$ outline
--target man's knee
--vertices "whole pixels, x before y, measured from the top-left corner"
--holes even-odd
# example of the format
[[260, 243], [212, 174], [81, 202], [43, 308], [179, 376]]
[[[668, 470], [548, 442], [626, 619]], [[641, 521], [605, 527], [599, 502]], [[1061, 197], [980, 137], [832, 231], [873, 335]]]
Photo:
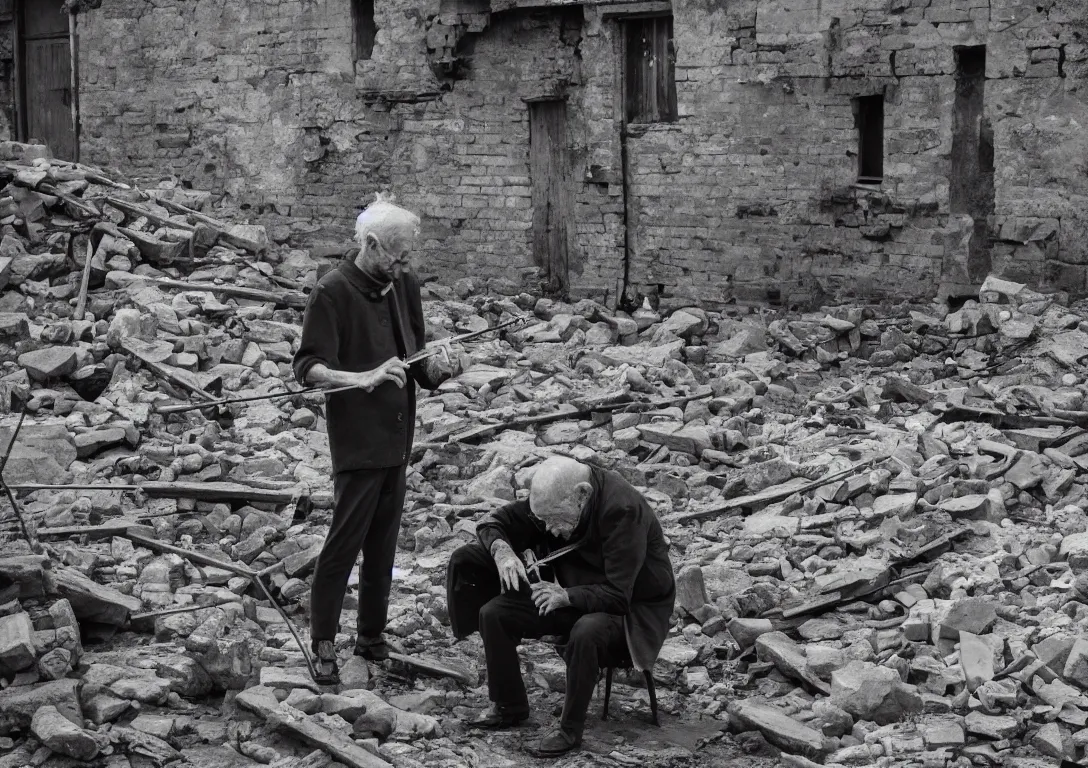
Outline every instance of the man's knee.
[[481, 634], [486, 634], [489, 629], [493, 629], [501, 625], [509, 614], [508, 609], [503, 598], [500, 596], [490, 600], [481, 607], [479, 613], [479, 625]]
[[489, 559], [489, 555], [479, 543], [473, 542], [462, 546], [455, 550], [450, 557], [449, 565], [452, 567], [471, 565], [477, 565], [486, 564], [485, 558]]
[[591, 613], [581, 617], [576, 621], [569, 634], [568, 647], [579, 647], [596, 646], [602, 648], [608, 646], [615, 630], [618, 617], [603, 613]]

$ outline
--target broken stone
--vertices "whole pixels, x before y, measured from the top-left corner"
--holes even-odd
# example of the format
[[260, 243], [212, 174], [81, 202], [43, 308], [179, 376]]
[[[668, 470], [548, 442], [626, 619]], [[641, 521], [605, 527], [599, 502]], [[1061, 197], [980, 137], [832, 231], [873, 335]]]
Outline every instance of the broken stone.
[[965, 744], [964, 726], [958, 722], [947, 720], [934, 721], [927, 722], [923, 732], [926, 748], [932, 750], [938, 750], [948, 748], [959, 748]]
[[960, 662], [966, 679], [968, 691], [973, 692], [984, 683], [994, 679], [994, 667], [993, 651], [990, 645], [984, 642], [977, 636], [965, 631], [960, 631], [959, 638]]
[[689, 613], [693, 613], [708, 603], [706, 588], [701, 567], [697, 565], [690, 565], [681, 569], [676, 580], [676, 604]]
[[1079, 637], [1071, 647], [1063, 671], [1063, 676], [1069, 681], [1088, 689], [1088, 640]]
[[33, 638], [34, 628], [29, 615], [25, 613], [17, 613], [12, 615], [0, 617], [0, 675], [8, 676], [28, 668], [36, 662], [36, 656]]
[[951, 639], [959, 639], [959, 633], [964, 632], [974, 635], [982, 635], [989, 631], [997, 619], [996, 607], [988, 601], [978, 598], [968, 598], [957, 601], [941, 623], [940, 630], [941, 636]]
[[1031, 743], [1038, 751], [1047, 756], [1063, 760], [1068, 751], [1066, 745], [1067, 739], [1063, 737], [1062, 729], [1055, 723], [1049, 723], [1041, 727], [1031, 738]]
[[77, 692], [78, 680], [66, 679], [30, 686], [13, 686], [0, 691], [0, 735], [6, 736], [16, 732], [23, 731], [30, 727], [34, 713], [46, 706], [52, 706], [71, 722], [79, 727], [83, 726], [83, 716]]
[[62, 567], [52, 571], [53, 589], [70, 602], [75, 614], [80, 620], [121, 626], [126, 623], [130, 614], [141, 610], [141, 602], [110, 587], [98, 584], [72, 568]]
[[25, 369], [30, 377], [36, 381], [43, 382], [69, 375], [75, 371], [77, 366], [77, 352], [75, 348], [67, 347], [49, 347], [42, 349], [21, 354], [18, 358], [19, 365]]
[[45, 705], [38, 709], [32, 719], [31, 730], [39, 741], [54, 752], [80, 760], [90, 760], [97, 756], [99, 749], [98, 743], [94, 737], [82, 728], [75, 725], [52, 705]]
[[741, 648], [752, 647], [760, 635], [773, 631], [773, 623], [768, 619], [757, 619], [735, 618], [728, 623], [728, 630], [730, 634]]
[[863, 720], [871, 720], [882, 725], [896, 722], [909, 715], [922, 711], [922, 700], [916, 689], [903, 683], [898, 673], [891, 669], [862, 661], [852, 661], [845, 667], [832, 673], [831, 692], [832, 703], [849, 713]]
[[819, 691], [826, 694], [830, 692], [829, 686], [808, 670], [804, 649], [782, 632], [770, 632], [759, 636], [755, 642], [757, 657], [762, 661], [771, 661], [781, 673], [787, 677], [804, 682]]
[[1012, 738], [1020, 733], [1020, 724], [1014, 717], [1001, 715], [987, 715], [977, 710], [966, 715], [964, 723], [968, 733], [994, 739], [1003, 739]]
[[798, 722], [775, 707], [748, 700], [733, 701], [728, 708], [728, 713], [749, 729], [759, 730], [769, 742], [789, 753], [802, 755], [818, 759], [829, 751], [821, 733]]
[[664, 445], [671, 450], [698, 456], [712, 447], [710, 434], [705, 426], [686, 425], [682, 423], [658, 422], [639, 425], [638, 428], [643, 440], [654, 445]]

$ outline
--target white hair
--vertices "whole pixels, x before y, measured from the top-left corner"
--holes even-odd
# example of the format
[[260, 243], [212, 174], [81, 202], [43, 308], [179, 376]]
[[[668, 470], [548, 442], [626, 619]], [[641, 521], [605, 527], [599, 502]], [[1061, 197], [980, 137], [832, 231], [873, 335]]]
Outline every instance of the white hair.
[[392, 203], [392, 197], [378, 193], [374, 202], [369, 205], [357, 218], [355, 230], [355, 238], [361, 248], [365, 249], [367, 237], [373, 234], [384, 248], [393, 248], [403, 240], [418, 237], [421, 221], [417, 214]]

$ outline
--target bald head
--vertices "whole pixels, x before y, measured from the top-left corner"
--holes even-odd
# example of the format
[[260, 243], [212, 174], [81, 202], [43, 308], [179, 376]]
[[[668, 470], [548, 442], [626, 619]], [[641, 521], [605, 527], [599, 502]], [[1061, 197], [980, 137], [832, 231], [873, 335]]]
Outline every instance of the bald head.
[[552, 457], [543, 462], [537, 469], [531, 481], [529, 503], [532, 514], [541, 520], [549, 532], [562, 538], [569, 538], [577, 526], [589, 497], [592, 493], [591, 472], [589, 467], [577, 461], [564, 457]]

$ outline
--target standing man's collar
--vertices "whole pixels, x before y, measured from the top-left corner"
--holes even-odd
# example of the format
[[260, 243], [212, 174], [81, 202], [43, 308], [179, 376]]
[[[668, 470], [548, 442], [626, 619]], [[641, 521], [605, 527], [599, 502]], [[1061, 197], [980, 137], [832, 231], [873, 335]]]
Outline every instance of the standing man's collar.
[[382, 281], [362, 270], [351, 259], [344, 259], [339, 266], [340, 270], [353, 286], [363, 293], [371, 300], [377, 300], [381, 298], [381, 292], [390, 281]]

